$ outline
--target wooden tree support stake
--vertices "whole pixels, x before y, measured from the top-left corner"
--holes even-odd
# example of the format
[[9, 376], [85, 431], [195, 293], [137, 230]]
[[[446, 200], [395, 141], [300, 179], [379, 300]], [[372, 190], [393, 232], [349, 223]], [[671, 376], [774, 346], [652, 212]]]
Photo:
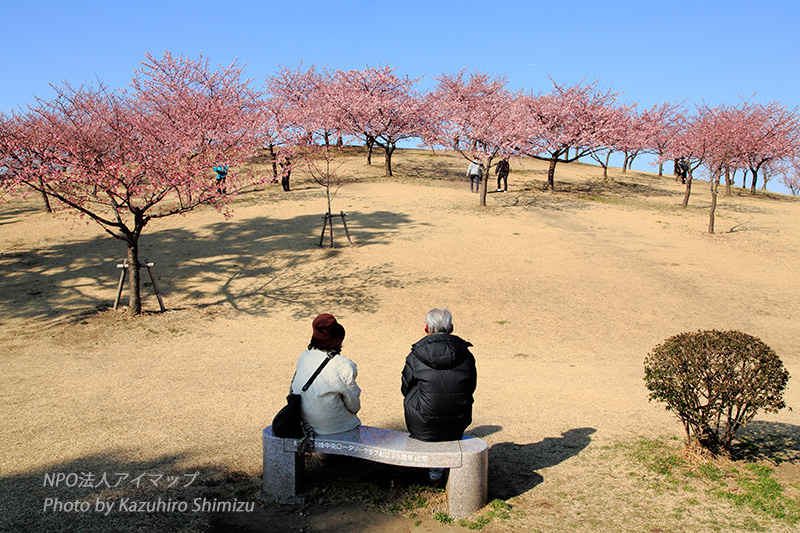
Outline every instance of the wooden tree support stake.
[[333, 236], [333, 217], [340, 217], [350, 246], [352, 247], [353, 245], [345, 219], [346, 214], [340, 211], [340, 214], [332, 214], [329, 212], [324, 215], [323, 227], [322, 229], [319, 246], [322, 246], [326, 230], [329, 226], [330, 238], [330, 246], [332, 249], [334, 245]]
[[[126, 276], [128, 271], [129, 264], [126, 259], [123, 263], [115, 265], [117, 268], [121, 269], [121, 272], [113, 308], [115, 310], [117, 309], [121, 296]], [[139, 264], [140, 268], [146, 268], [152, 283], [153, 290], [158, 300], [161, 312], [165, 312], [165, 307], [156, 281], [151, 269], [154, 265], [154, 263], [145, 261], [145, 262]]]

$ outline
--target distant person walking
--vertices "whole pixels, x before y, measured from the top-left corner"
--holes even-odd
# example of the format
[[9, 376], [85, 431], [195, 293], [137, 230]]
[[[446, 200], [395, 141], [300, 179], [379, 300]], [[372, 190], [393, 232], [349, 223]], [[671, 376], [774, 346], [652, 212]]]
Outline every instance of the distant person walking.
[[[497, 184], [497, 192], [507, 192], [507, 181], [508, 175], [510, 171], [510, 166], [507, 158], [503, 158], [498, 162], [496, 166]], [[501, 182], [502, 181], [503, 186], [501, 189]]]
[[467, 172], [467, 176], [470, 180], [470, 184], [471, 192], [478, 193], [481, 180], [483, 173], [483, 166], [479, 163], [477, 159], [473, 159], [470, 163]]
[[217, 173], [216, 179], [216, 183], [219, 194], [223, 194], [226, 192], [225, 185], [228, 170], [228, 166], [218, 166], [213, 169]]
[[675, 161], [675, 170], [676, 182], [679, 181], [683, 184], [686, 184], [687, 176], [688, 176], [689, 166], [685, 158], [681, 157]]
[[289, 192], [290, 190], [290, 186], [289, 182], [292, 168], [291, 163], [289, 157], [285, 157], [280, 163], [282, 174], [281, 182], [284, 191]]

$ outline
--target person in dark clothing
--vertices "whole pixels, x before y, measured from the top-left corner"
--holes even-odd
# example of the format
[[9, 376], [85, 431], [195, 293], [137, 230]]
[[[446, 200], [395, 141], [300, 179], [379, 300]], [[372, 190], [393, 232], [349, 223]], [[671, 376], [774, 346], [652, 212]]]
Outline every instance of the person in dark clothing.
[[[496, 166], [497, 184], [497, 192], [507, 192], [507, 181], [508, 175], [510, 171], [510, 166], [507, 158], [503, 158], [498, 162]], [[501, 183], [502, 182], [503, 186], [501, 189]]]
[[292, 167], [291, 162], [289, 157], [287, 155], [280, 163], [282, 176], [281, 181], [282, 187], [284, 191], [289, 192], [290, 190], [290, 178]]
[[[427, 335], [413, 345], [402, 372], [401, 391], [404, 397], [404, 409], [406, 425], [412, 438], [427, 441], [449, 441], [462, 439], [465, 430], [472, 422], [473, 395], [477, 381], [475, 359], [469, 348], [473, 345], [453, 334], [452, 314], [447, 309], [433, 309], [427, 315], [424, 330]], [[431, 469], [430, 476], [432, 481], [441, 481], [442, 469]]]

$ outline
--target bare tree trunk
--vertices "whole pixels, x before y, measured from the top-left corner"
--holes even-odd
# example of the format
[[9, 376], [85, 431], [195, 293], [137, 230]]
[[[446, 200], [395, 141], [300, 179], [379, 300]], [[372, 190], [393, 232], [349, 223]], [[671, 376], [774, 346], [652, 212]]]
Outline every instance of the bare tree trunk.
[[395, 143], [387, 142], [385, 148], [385, 176], [389, 177], [393, 176], [391, 164], [393, 152], [395, 151], [396, 147]]
[[709, 218], [709, 227], [708, 231], [711, 235], [715, 233], [714, 229], [715, 219], [715, 211], [717, 202], [717, 198], [718, 186], [720, 178], [720, 173], [721, 172], [717, 171], [711, 180], [711, 202]]
[[658, 169], [658, 175], [659, 177], [663, 177], [663, 162], [659, 162]]
[[746, 180], [748, 172], [748, 169], [743, 169], [743, 176], [742, 189], [746, 189]]
[[486, 199], [488, 187], [488, 181], [491, 167], [492, 157], [493, 156], [489, 156], [485, 163], [485, 167], [481, 177], [479, 205], [482, 206], [486, 206]]
[[729, 168], [725, 170], [725, 196], [732, 196], [732, 188], [731, 190], [733, 178], [735, 172], [731, 174], [731, 170]]
[[130, 316], [135, 316], [141, 314], [142, 306], [141, 306], [140, 283], [140, 271], [138, 251], [138, 239], [132, 238], [127, 241], [127, 257], [129, 280], [129, 299], [128, 312]]
[[276, 182], [278, 181], [278, 176], [277, 159], [276, 154], [274, 148], [274, 144], [270, 143], [269, 146], [269, 150], [271, 162], [273, 177]]
[[622, 172], [624, 175], [627, 171], [627, 169], [629, 162], [629, 154], [626, 152], [624, 152], [624, 159], [622, 168]]
[[548, 188], [550, 191], [554, 191], [554, 177], [556, 165], [558, 160], [557, 155], [553, 155], [550, 160], [548, 171]]
[[374, 137], [370, 135], [366, 135], [366, 146], [368, 150], [367, 157], [367, 164], [371, 166], [371, 159], [373, 152], [373, 148], [375, 144], [375, 139]]
[[688, 205], [689, 199], [691, 191], [691, 186], [693, 178], [693, 171], [690, 165], [687, 173], [686, 182], [686, 187], [685, 194], [682, 205], [685, 209]]
[[754, 195], [756, 192], [756, 188], [758, 175], [756, 169], [751, 169], [753, 177], [752, 180], [750, 194]]
[[45, 207], [47, 213], [53, 213], [52, 208], [48, 196], [44, 190], [44, 183], [42, 179], [40, 177], [39, 182], [40, 186], [40, 190], [43, 200]]

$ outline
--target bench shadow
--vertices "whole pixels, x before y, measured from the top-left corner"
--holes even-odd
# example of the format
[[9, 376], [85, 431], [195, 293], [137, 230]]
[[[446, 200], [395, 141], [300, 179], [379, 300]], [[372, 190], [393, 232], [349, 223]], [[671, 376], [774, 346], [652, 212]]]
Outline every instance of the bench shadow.
[[500, 499], [505, 500], [523, 494], [543, 482], [544, 478], [538, 471], [561, 463], [577, 455], [591, 443], [591, 435], [597, 431], [589, 426], [567, 430], [559, 437], [548, 437], [537, 443], [521, 444], [505, 442], [492, 445], [489, 450], [489, 499]]

